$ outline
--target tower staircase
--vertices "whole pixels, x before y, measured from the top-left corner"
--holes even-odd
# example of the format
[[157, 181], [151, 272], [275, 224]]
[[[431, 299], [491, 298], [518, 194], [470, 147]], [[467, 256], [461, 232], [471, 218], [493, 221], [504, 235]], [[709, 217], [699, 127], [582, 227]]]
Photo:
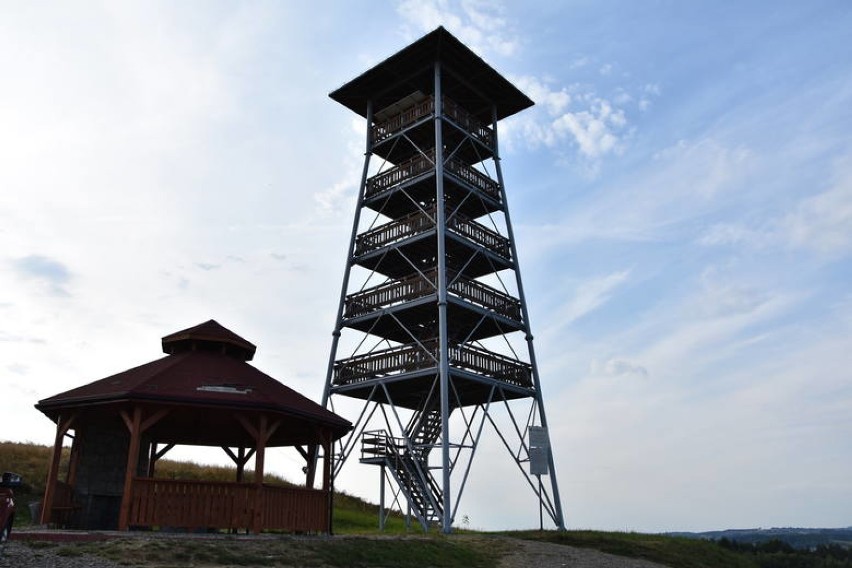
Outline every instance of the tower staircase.
[[429, 467], [429, 456], [442, 432], [442, 414], [439, 405], [434, 405], [423, 411], [414, 413], [407, 426], [403, 437], [393, 437], [383, 430], [364, 432], [361, 441], [361, 463], [365, 463], [384, 466], [396, 482], [407, 501], [412, 511], [426, 530], [431, 523], [440, 523], [443, 513], [443, 493], [439, 484], [432, 473], [433, 467]]

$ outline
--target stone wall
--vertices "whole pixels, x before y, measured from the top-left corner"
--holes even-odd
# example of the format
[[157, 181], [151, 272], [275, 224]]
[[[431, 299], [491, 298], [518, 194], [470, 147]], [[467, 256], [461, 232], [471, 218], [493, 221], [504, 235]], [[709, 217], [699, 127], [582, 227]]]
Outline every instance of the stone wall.
[[[127, 455], [130, 439], [129, 431], [119, 414], [88, 418], [76, 430], [76, 435], [80, 437], [80, 455], [75, 486], [75, 495], [77, 502], [81, 507], [74, 520], [74, 525], [83, 529], [114, 530], [118, 528], [119, 513], [124, 486]], [[138, 475], [144, 475], [147, 467], [148, 444], [142, 443], [140, 449], [140, 455]]]

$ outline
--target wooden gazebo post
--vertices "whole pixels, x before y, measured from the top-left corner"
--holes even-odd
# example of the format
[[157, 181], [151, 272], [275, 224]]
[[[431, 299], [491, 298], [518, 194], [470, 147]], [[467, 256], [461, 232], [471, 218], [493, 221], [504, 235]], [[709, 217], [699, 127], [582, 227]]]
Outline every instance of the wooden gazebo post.
[[245, 447], [241, 445], [238, 448], [238, 452], [235, 454], [228, 446], [222, 446], [222, 448], [229, 457], [233, 460], [236, 465], [236, 480], [238, 483], [243, 482], [244, 478], [245, 465], [250, 458], [254, 456], [256, 449], [252, 448], [247, 452]]
[[142, 409], [137, 406], [133, 408], [133, 414], [132, 419], [129, 419], [126, 413], [122, 411], [121, 415], [125, 422], [130, 432], [130, 437], [121, 506], [119, 516], [119, 530], [124, 531], [129, 529], [129, 515], [132, 496], [132, 480], [135, 474], [138, 463], [138, 457], [140, 446]]
[[257, 533], [261, 532], [263, 528], [263, 486], [265, 451], [268, 441], [281, 424], [280, 419], [269, 425], [266, 414], [260, 414], [257, 428], [248, 419], [241, 415], [237, 415], [238, 420], [255, 441], [255, 474], [254, 482], [256, 486], [254, 505], [254, 511], [250, 531]]
[[132, 411], [132, 417], [124, 410], [119, 412], [130, 433], [130, 438], [122, 499], [119, 515], [119, 530], [124, 531], [129, 529], [130, 510], [132, 501], [133, 480], [138, 464], [142, 433], [155, 424], [168, 413], [169, 409], [160, 409], [143, 421], [143, 408], [134, 404]]
[[263, 527], [263, 485], [265, 454], [265, 450], [267, 439], [267, 419], [266, 415], [261, 415], [259, 423], [259, 427], [256, 433], [255, 474], [255, 483], [256, 487], [254, 513], [252, 528], [252, 532], [256, 533], [260, 533]]
[[58, 475], [64, 438], [74, 421], [76, 414], [67, 417], [59, 416], [57, 420], [57, 427], [52, 456], [42, 504], [40, 523], [47, 524], [50, 522]]

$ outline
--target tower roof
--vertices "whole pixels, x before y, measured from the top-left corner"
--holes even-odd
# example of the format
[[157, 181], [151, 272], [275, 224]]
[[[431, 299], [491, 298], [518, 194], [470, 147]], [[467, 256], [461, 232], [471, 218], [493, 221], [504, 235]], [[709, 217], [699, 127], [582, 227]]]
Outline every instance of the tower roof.
[[432, 64], [439, 60], [448, 72], [444, 77], [443, 84], [453, 99], [483, 122], [490, 123], [492, 119], [492, 104], [495, 108], [498, 120], [512, 115], [533, 105], [533, 101], [445, 29], [439, 27], [331, 93], [329, 97], [366, 118], [368, 100], [374, 100], [374, 110], [378, 111], [416, 92], [431, 93]]

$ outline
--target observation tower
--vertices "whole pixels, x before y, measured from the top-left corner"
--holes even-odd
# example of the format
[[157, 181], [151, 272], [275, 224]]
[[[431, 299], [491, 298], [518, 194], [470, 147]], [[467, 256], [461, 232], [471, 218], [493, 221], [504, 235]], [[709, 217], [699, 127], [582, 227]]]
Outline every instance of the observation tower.
[[395, 505], [413, 514], [426, 529], [433, 524], [450, 533], [481, 437], [496, 435], [507, 450], [506, 469], [498, 474], [524, 476], [544, 518], [545, 513], [560, 530], [564, 525], [533, 342], [499, 156], [497, 122], [535, 104], [530, 99], [442, 27], [430, 33], [331, 93], [330, 97], [367, 120], [366, 150], [334, 331], [322, 404], [332, 409], [345, 398], [360, 414], [347, 416], [356, 427], [335, 446], [334, 476], [354, 460], [380, 467], [382, 511], [386, 486], [391, 488]]

